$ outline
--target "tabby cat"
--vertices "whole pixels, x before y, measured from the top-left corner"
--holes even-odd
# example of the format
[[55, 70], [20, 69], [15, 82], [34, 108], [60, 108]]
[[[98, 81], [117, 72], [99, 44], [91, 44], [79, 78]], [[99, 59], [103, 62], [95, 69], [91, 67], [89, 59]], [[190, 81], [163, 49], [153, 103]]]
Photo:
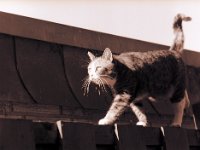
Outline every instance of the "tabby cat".
[[181, 126], [184, 110], [189, 104], [188, 96], [186, 89], [186, 78], [185, 65], [181, 57], [181, 53], [183, 49], [184, 39], [183, 31], [182, 26], [182, 21], [189, 21], [192, 19], [182, 14], [176, 14], [173, 25], [175, 36], [174, 42], [169, 50], [163, 50], [143, 52], [130, 52], [122, 53], [119, 55], [113, 55], [110, 49], [106, 48], [103, 53], [101, 57], [96, 57], [90, 52], [87, 53], [91, 61], [88, 66], [88, 77], [84, 83], [87, 92], [90, 84], [92, 82], [96, 84], [100, 87], [107, 85], [112, 89], [113, 95], [113, 101], [105, 117], [98, 122], [99, 125], [106, 125], [113, 124], [119, 117], [124, 111], [129, 106], [135, 114], [138, 120], [137, 125], [146, 126], [148, 122], [146, 116], [136, 104], [138, 102], [141, 100], [146, 99], [153, 101], [158, 100], [170, 100], [171, 103], [173, 103], [174, 111], [174, 117], [172, 121], [172, 126]]

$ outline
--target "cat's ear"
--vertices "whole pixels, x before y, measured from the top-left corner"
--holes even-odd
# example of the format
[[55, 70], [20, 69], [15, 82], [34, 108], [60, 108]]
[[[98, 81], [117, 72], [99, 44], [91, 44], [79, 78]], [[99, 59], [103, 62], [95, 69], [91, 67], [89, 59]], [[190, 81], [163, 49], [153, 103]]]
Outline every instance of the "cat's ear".
[[106, 48], [103, 53], [102, 58], [107, 59], [105, 60], [113, 61], [113, 58], [111, 50], [108, 48]]
[[96, 58], [95, 57], [92, 53], [88, 51], [88, 55], [91, 61], [92, 61]]

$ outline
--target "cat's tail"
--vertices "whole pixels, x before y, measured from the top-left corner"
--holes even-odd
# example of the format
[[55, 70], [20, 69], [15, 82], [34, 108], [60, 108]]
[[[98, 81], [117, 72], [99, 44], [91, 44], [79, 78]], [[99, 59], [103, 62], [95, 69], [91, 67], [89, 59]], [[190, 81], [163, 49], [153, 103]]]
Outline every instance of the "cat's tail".
[[174, 19], [173, 26], [173, 28], [175, 36], [172, 46], [171, 45], [170, 50], [172, 50], [176, 51], [180, 53], [182, 53], [184, 45], [184, 36], [182, 24], [182, 21], [190, 21], [193, 19], [190, 17], [186, 16], [183, 14], [177, 14]]

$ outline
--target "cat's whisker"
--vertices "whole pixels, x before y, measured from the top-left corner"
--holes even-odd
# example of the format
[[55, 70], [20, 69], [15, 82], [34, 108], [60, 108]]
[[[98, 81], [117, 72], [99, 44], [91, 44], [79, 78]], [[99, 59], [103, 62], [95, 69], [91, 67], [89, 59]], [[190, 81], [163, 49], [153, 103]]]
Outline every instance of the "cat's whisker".
[[103, 80], [102, 83], [103, 81], [106, 82], [107, 86], [108, 84], [107, 80], [106, 80], [102, 78], [101, 80]]
[[101, 94], [101, 89], [102, 85], [100, 79], [98, 79], [99, 91], [98, 90], [99, 94], [100, 96]]
[[101, 90], [98, 90], [99, 96], [101, 94], [100, 91]]
[[88, 80], [85, 80], [82, 85], [82, 88], [85, 88], [87, 86], [88, 82]]
[[102, 80], [99, 78], [98, 78], [97, 82], [98, 80], [98, 85], [100, 90], [99, 91], [99, 96], [101, 94], [101, 90], [105, 91], [104, 85]]
[[88, 81], [89, 80], [89, 76], [86, 76], [83, 80], [82, 78], [82, 82]]
[[[102, 78], [101, 80], [103, 80], [102, 83], [103, 81], [108, 85], [110, 84], [107, 82], [108, 81]], [[107, 91], [105, 87], [105, 84], [103, 84], [105, 91], [106, 93]]]
[[84, 96], [88, 94], [89, 92], [89, 86], [91, 81], [90, 81], [88, 77], [84, 79], [84, 83], [83, 83], [82, 87], [84, 91]]
[[91, 82], [89, 81], [88, 80], [87, 89], [87, 95], [89, 92], [89, 87]]
[[84, 88], [84, 96], [88, 95], [87, 94], [87, 89], [86, 91], [88, 83]]
[[[102, 88], [106, 93], [107, 91], [103, 82], [102, 79], [99, 78], [100, 82], [101, 82]], [[103, 79], [106, 83], [107, 83], [107, 81]]]
[[82, 89], [83, 88], [87, 87], [87, 84], [89, 83], [86, 83], [82, 85]]
[[86, 89], [88, 89], [88, 85], [87, 83], [87, 87], [84, 88], [84, 95], [86, 96], [88, 94], [88, 90]]
[[89, 82], [84, 82], [82, 86], [82, 87], [85, 92], [86, 87], [87, 89], [88, 83]]
[[99, 91], [100, 87], [100, 83], [98, 78], [96, 81], [96, 82], [99, 88], [96, 87], [96, 91], [97, 89], [100, 96], [100, 89]]

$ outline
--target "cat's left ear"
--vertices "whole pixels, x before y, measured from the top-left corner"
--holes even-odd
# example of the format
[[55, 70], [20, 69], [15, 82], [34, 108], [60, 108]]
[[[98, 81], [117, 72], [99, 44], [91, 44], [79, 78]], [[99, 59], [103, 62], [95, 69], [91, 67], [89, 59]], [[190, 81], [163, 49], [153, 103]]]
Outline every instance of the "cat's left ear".
[[113, 58], [111, 50], [108, 48], [106, 48], [103, 53], [102, 58], [103, 58], [112, 62], [113, 60]]
[[88, 51], [88, 55], [91, 61], [93, 61], [95, 58], [94, 54], [92, 54], [92, 53]]

